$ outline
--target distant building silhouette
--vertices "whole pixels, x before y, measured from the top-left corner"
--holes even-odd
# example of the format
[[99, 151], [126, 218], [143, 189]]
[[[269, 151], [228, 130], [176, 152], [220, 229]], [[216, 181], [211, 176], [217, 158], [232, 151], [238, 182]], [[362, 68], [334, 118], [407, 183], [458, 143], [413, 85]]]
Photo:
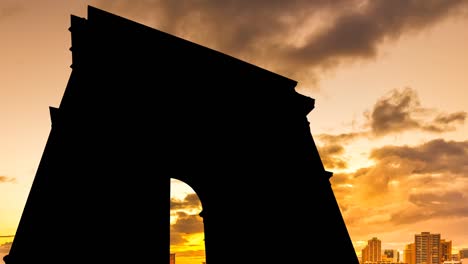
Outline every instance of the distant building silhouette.
[[409, 264], [404, 262], [388, 261], [381, 260], [379, 261], [370, 261], [362, 262], [362, 264]]
[[[133, 263], [168, 263], [170, 259], [170, 179], [174, 178], [189, 184], [200, 198], [204, 223], [206, 259], [207, 264], [234, 263], [290, 263], [329, 262], [353, 264], [358, 260], [329, 181], [332, 173], [325, 170], [310, 131], [307, 115], [314, 107], [314, 100], [295, 91], [296, 81], [219, 52], [90, 6], [87, 19], [71, 15], [72, 71], [59, 108], [50, 107], [52, 127], [9, 254], [5, 259], [6, 264]], [[322, 234], [319, 248], [314, 242], [318, 229]], [[135, 242], [122, 244], [122, 237], [130, 235]], [[259, 248], [266, 248], [267, 254], [251, 254]], [[311, 248], [320, 253], [311, 255]]]
[[397, 263], [400, 262], [400, 255], [398, 250], [392, 249], [386, 249], [382, 251], [384, 252], [383, 253], [381, 257], [382, 262], [393, 262]]
[[444, 239], [441, 239], [441, 262], [447, 261], [451, 261], [452, 259], [452, 241], [450, 240], [448, 241]]
[[174, 253], [170, 253], [170, 264], [176, 264], [176, 254]]
[[459, 250], [458, 259], [459, 260], [465, 259], [468, 258], [468, 248], [464, 248], [464, 249]]
[[415, 244], [413, 243], [409, 243], [411, 244], [406, 245], [404, 251], [404, 261], [409, 264], [415, 264], [416, 262], [416, 251]]

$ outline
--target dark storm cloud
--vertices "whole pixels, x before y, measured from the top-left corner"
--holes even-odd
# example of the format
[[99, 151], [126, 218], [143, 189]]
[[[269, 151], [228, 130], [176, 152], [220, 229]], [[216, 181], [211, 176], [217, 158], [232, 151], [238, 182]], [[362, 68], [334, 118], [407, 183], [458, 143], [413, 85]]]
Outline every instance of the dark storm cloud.
[[186, 209], [201, 209], [201, 204], [197, 194], [193, 193], [194, 194], [188, 194], [182, 201], [174, 198], [171, 198], [171, 210]]
[[155, 24], [162, 29], [177, 35], [192, 37], [205, 44], [209, 44], [225, 51], [233, 52], [240, 51], [247, 52], [265, 40], [293, 30], [295, 26], [302, 25], [301, 21], [325, 8], [338, 7], [350, 0], [328, 1], [320, 0], [316, 1], [300, 0], [291, 1], [273, 0], [254, 0], [250, 1], [244, 0], [227, 0], [223, 1], [211, 0], [192, 1], [186, 0], [173, 1], [169, 0], [156, 0], [142, 1], [118, 0], [116, 1], [101, 1], [100, 6], [117, 12], [144, 19]]
[[0, 183], [13, 182], [15, 182], [15, 178], [13, 178], [5, 176], [0, 176]]
[[357, 138], [367, 135], [367, 132], [353, 132], [349, 133], [343, 133], [335, 135], [329, 134], [320, 134], [316, 136], [319, 140], [328, 144], [339, 142], [342, 144], [348, 143], [356, 139]]
[[333, 20], [330, 21], [330, 25], [316, 35], [311, 36], [305, 45], [294, 52], [296, 60], [301, 60], [305, 63], [312, 61], [320, 62], [342, 57], [374, 57], [377, 53], [378, 44], [390, 39], [396, 39], [403, 33], [421, 29], [434, 23], [451, 13], [455, 8], [464, 2], [461, 0], [451, 0], [447, 1], [441, 0], [373, 0], [371, 1], [355, 1], [354, 5], [361, 4], [361, 8], [352, 8], [348, 5], [341, 6], [338, 16]]
[[145, 1], [123, 0], [109, 1], [101, 0], [97, 6], [126, 17], [137, 20], [154, 27], [251, 62], [297, 79], [301, 82], [314, 79], [317, 69], [334, 65], [344, 60], [367, 59], [377, 55], [379, 44], [389, 40], [397, 40], [401, 34], [421, 30], [453, 14], [468, 2], [460, 0], [374, 0], [370, 1], [356, 0], [313, 1], [307, 0], [284, 1], [280, 0], [228, 0], [224, 1], [210, 0], [200, 0], [196, 1], [186, 0], [173, 1], [169, 0], [149, 0]]
[[199, 215], [192, 215], [182, 212], [177, 212], [177, 218], [176, 222], [172, 225], [171, 226], [171, 232], [183, 233], [188, 234], [199, 233], [204, 232], [204, 228], [203, 224], [202, 219]]
[[372, 133], [376, 136], [382, 136], [387, 134], [416, 129], [429, 132], [443, 132], [455, 130], [454, 124], [463, 124], [466, 118], [466, 112], [458, 112], [446, 114], [442, 113], [437, 113], [436, 110], [422, 107], [415, 90], [410, 88], [406, 88], [401, 90], [394, 89], [387, 96], [380, 99], [376, 102], [370, 113], [366, 113]]

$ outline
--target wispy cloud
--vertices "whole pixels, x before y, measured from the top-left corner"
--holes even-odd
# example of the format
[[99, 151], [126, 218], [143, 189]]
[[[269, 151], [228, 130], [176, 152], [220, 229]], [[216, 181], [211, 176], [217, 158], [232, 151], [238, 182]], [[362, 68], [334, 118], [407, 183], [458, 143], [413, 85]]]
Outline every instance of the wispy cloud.
[[456, 125], [463, 125], [468, 114], [464, 111], [449, 113], [445, 113], [437, 109], [428, 107], [422, 105], [415, 89], [408, 87], [401, 89], [393, 89], [377, 100], [372, 109], [363, 113], [366, 119], [366, 123], [361, 126], [368, 128], [358, 131], [334, 135], [330, 134], [321, 134], [316, 137], [324, 143], [345, 144], [349, 143], [356, 139], [364, 137], [381, 137], [398, 133], [418, 130], [421, 132], [442, 133], [456, 130]]
[[12, 183], [16, 181], [16, 179], [15, 178], [4, 176], [0, 176], [0, 183], [9, 183], [7, 182]]
[[360, 137], [365, 136], [369, 133], [364, 131], [362, 132], [357, 132], [343, 133], [335, 135], [329, 134], [321, 134], [317, 135], [317, 139], [318, 138], [322, 141], [328, 143], [326, 144], [330, 144], [334, 142], [338, 142], [341, 144], [346, 144]]
[[395, 0], [391, 1], [383, 0], [364, 1], [360, 0], [347, 0], [319, 1], [299, 0], [294, 1], [234, 0], [221, 1], [213, 0], [198, 1], [182, 0], [178, 1], [162, 0], [132, 1], [128, 0], [109, 1], [101, 0], [97, 6], [126, 17], [133, 18], [138, 17], [140, 21], [154, 27], [210, 47], [300, 80], [300, 84], [311, 85], [317, 78], [317, 70], [323, 70], [344, 62], [373, 58], [378, 54], [379, 45], [388, 41], [396, 41], [402, 34], [418, 32], [466, 8], [468, 2], [461, 0]]
[[176, 254], [176, 257], [204, 257], [205, 255], [205, 251], [203, 250], [188, 250], [184, 251], [178, 252]]

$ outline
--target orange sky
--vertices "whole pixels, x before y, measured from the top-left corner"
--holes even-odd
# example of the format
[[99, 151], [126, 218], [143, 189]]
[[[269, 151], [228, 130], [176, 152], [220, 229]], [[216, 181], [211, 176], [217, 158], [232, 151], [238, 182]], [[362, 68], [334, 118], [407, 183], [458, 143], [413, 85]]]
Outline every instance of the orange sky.
[[[68, 30], [71, 14], [87, 18], [86, 9], [89, 4], [240, 58], [298, 81], [297, 91], [316, 99], [316, 107], [309, 115], [310, 126], [326, 168], [333, 172], [332, 185], [357, 253], [372, 236], [382, 240], [382, 247], [401, 250], [414, 239], [414, 234], [425, 231], [440, 233], [442, 238], [452, 241], [454, 249], [468, 248], [468, 128], [466, 123], [468, 80], [468, 51], [465, 46], [468, 41], [468, 1], [381, 1], [345, 0], [323, 1], [224, 1], [222, 5], [215, 1], [167, 1], [142, 1], [118, 0], [114, 1], [4, 0], [0, 2], [0, 162], [0, 245], [0, 256], [8, 252], [8, 244], [15, 232], [50, 130], [49, 106], [59, 106], [71, 69], [70, 34]], [[203, 227], [197, 214], [200, 207], [188, 186], [176, 181], [173, 185], [174, 204], [181, 210], [173, 211], [173, 245], [186, 251], [176, 261], [182, 264], [192, 256], [199, 256], [192, 263], [200, 263], [203, 258], [202, 246], [178, 247], [198, 244], [203, 238]], [[187, 230], [191, 230], [190, 237], [180, 235]]]

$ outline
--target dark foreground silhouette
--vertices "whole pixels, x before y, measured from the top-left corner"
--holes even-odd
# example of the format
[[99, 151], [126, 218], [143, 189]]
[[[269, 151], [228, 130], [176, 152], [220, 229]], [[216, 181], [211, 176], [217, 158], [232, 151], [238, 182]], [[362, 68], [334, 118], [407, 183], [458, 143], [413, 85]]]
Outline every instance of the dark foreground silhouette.
[[296, 81], [287, 78], [224, 54], [90, 6], [87, 19], [71, 16], [72, 58], [72, 72], [59, 108], [50, 108], [52, 128], [9, 254], [5, 259], [6, 264], [58, 263], [169, 263], [170, 212], [170, 178], [179, 179], [190, 185], [199, 196], [203, 209], [206, 257], [208, 264], [239, 263], [359, 263], [329, 181], [330, 172], [325, 171], [313, 140], [306, 115], [314, 108], [314, 100], [295, 92]]

